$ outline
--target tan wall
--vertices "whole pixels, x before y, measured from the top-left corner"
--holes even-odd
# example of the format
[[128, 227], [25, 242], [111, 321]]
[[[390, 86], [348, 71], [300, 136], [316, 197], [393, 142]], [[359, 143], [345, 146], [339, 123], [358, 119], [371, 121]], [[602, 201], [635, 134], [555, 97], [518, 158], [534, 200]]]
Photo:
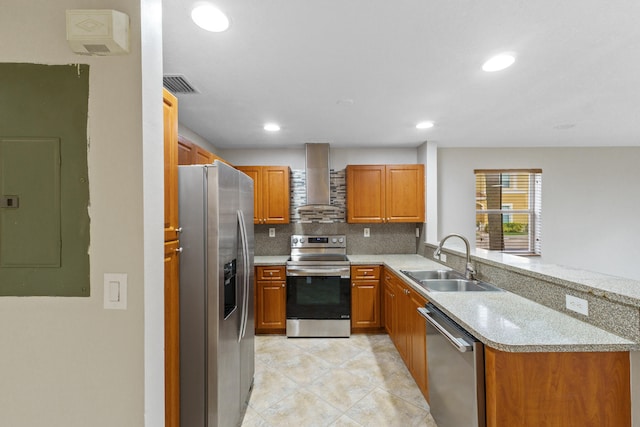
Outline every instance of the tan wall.
[[[145, 277], [144, 206], [162, 206], [162, 183], [156, 184], [152, 202], [145, 201], [145, 192], [155, 185], [143, 182], [143, 176], [161, 176], [161, 155], [143, 171], [143, 135], [140, 28], [140, 2], [127, 0], [91, 1], [57, 0], [53, 1], [3, 0], [0, 9], [0, 61], [52, 64], [90, 63], [89, 127], [88, 131], [91, 234], [90, 246], [91, 296], [87, 298], [15, 297], [0, 297], [0, 426], [120, 427], [145, 425], [145, 344], [145, 289], [153, 280], [162, 295], [162, 246], [158, 246], [158, 261], [147, 257], [146, 263], [158, 270], [157, 278]], [[65, 9], [119, 9], [131, 17], [132, 53], [124, 56], [97, 58], [74, 55], [65, 41]], [[107, 272], [128, 273], [128, 310], [103, 310], [103, 274]], [[147, 402], [148, 418], [162, 412], [162, 406], [155, 407]], [[155, 359], [162, 359], [161, 352], [154, 355]]]

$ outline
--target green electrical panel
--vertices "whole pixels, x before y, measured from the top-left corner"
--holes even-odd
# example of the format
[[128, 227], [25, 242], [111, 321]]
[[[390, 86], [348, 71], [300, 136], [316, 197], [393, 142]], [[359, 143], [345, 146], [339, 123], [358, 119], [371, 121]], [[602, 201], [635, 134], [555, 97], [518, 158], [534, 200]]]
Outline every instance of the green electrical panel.
[[63, 65], [57, 66], [33, 64], [0, 63], [0, 296], [89, 296], [89, 220], [88, 213], [89, 195], [87, 161], [87, 132], [89, 77], [89, 65]]

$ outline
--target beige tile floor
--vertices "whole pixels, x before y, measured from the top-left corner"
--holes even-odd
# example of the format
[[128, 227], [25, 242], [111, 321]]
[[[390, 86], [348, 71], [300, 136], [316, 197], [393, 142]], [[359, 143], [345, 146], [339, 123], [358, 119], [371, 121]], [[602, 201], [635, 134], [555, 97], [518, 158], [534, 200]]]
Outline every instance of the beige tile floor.
[[256, 367], [254, 387], [242, 427], [277, 427], [294, 426], [298, 427], [387, 426], [418, 426], [437, 427], [430, 414], [428, 405], [420, 392], [389, 337], [382, 335], [353, 335], [349, 338], [287, 338], [283, 336], [256, 336]]

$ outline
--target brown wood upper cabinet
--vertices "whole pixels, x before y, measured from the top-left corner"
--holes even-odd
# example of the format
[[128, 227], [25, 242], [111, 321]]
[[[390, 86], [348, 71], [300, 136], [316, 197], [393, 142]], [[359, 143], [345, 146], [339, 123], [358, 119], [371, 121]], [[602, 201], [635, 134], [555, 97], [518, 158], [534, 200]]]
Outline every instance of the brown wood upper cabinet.
[[178, 240], [179, 219], [178, 214], [178, 151], [177, 147], [178, 131], [178, 101], [175, 96], [165, 89], [163, 89], [164, 140], [164, 190], [165, 194], [164, 201], [164, 229], [165, 241]]
[[286, 224], [290, 222], [290, 182], [289, 178], [290, 172], [288, 166], [236, 166], [236, 168], [251, 177], [254, 181], [254, 224]]
[[214, 160], [219, 160], [225, 163], [229, 164], [228, 162], [205, 149], [181, 136], [178, 136], [178, 164], [181, 165], [206, 164], [210, 164], [214, 162]]
[[347, 181], [347, 223], [377, 223], [424, 222], [424, 202], [425, 198], [424, 165], [420, 164], [407, 164], [403, 165], [348, 165], [346, 169]]

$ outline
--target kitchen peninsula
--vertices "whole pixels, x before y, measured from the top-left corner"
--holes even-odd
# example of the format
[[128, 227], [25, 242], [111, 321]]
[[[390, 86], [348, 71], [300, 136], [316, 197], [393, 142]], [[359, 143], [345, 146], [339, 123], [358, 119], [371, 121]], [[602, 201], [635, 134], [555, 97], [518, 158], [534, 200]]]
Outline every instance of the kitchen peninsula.
[[[561, 420], [563, 425], [631, 425], [630, 370], [629, 352], [639, 349], [637, 341], [617, 335], [512, 292], [457, 293], [428, 292], [414, 284], [400, 270], [428, 270], [443, 269], [442, 264], [415, 254], [352, 255], [348, 257], [353, 265], [381, 265], [426, 299], [440, 308], [485, 345], [485, 358], [487, 417], [487, 426], [512, 425], [543, 425], [551, 420]], [[256, 256], [256, 265], [284, 264], [287, 256]], [[519, 269], [516, 265], [504, 266], [512, 273]], [[455, 252], [447, 249], [447, 253], [455, 257]], [[573, 288], [587, 285], [577, 282]], [[494, 260], [494, 266], [500, 264]], [[576, 418], [576, 413], [583, 414]]]

